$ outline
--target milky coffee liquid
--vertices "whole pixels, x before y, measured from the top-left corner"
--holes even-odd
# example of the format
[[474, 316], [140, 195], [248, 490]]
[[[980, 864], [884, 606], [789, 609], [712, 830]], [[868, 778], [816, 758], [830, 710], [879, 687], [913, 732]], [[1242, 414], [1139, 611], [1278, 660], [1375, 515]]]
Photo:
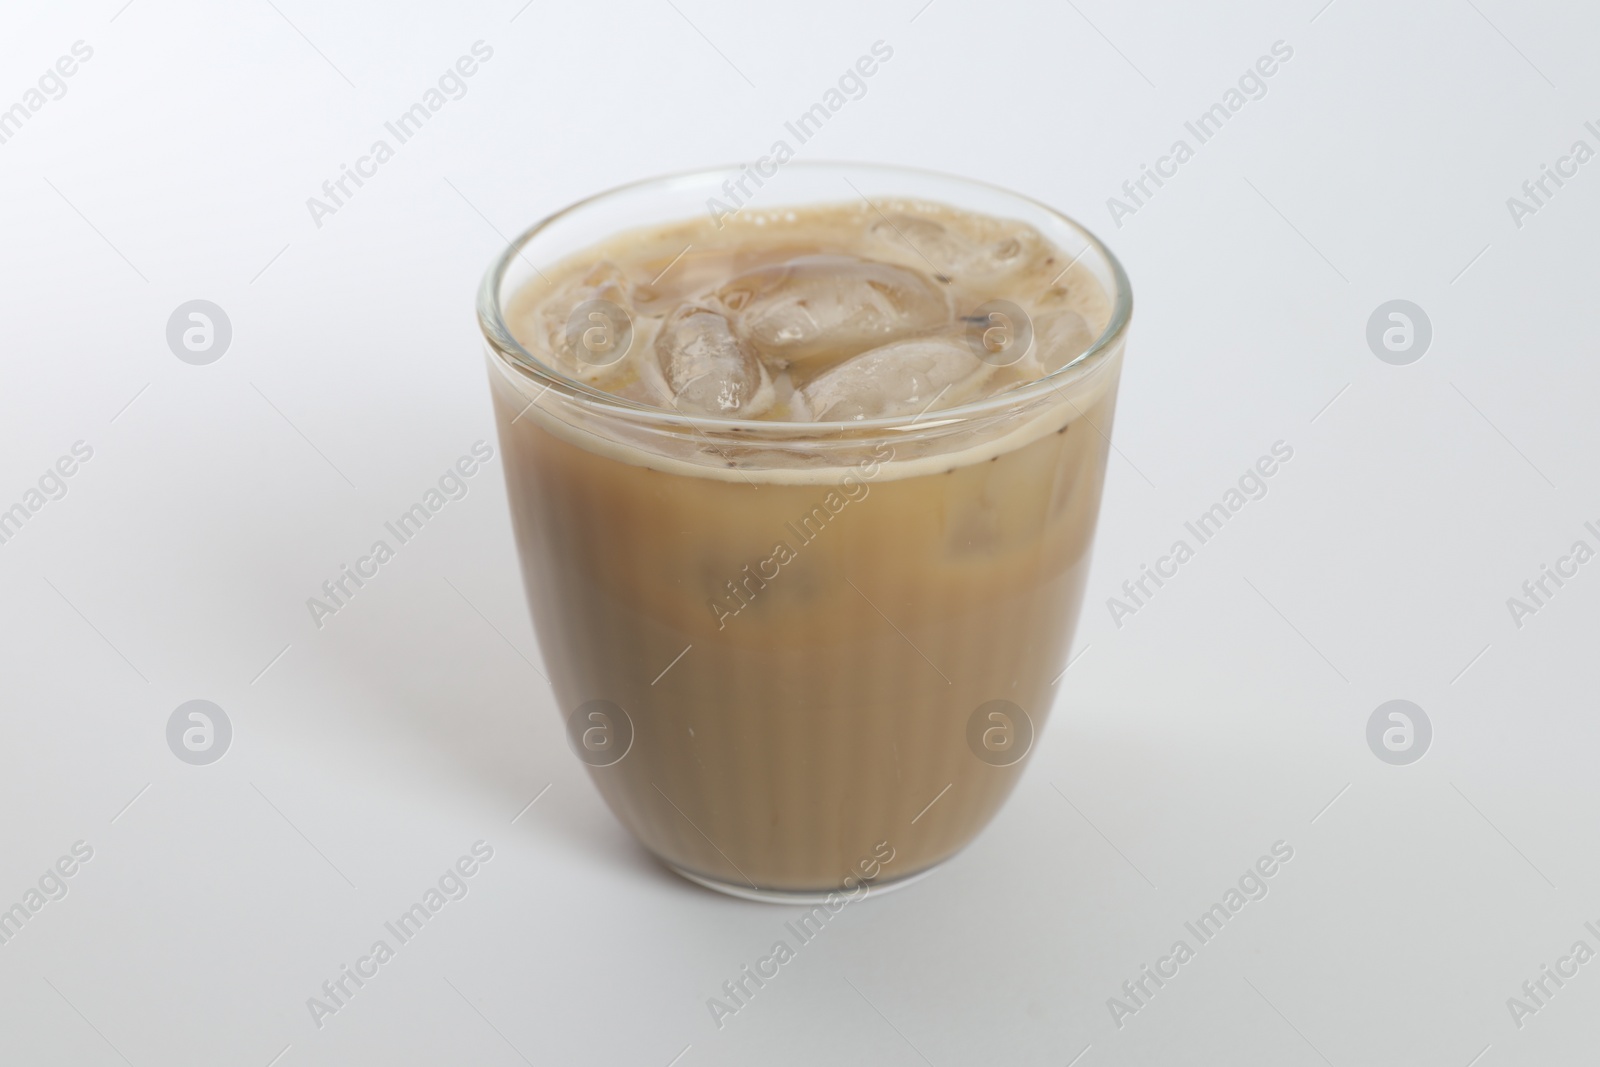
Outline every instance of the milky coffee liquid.
[[[684, 873], [735, 891], [807, 894], [908, 878], [956, 852], [988, 822], [1011, 789], [1047, 716], [1078, 613], [1105, 468], [1120, 349], [1064, 372], [1055, 391], [978, 417], [943, 417], [944, 410], [1019, 388], [1077, 358], [1107, 326], [1111, 304], [1097, 279], [1030, 227], [929, 203], [880, 201], [690, 222], [621, 234], [549, 268], [509, 301], [507, 323], [522, 345], [548, 368], [638, 410], [599, 410], [493, 356], [491, 376], [517, 538], [537, 632], [568, 732], [610, 807], [647, 848]], [[879, 417], [901, 420], [894, 433], [853, 428]]]

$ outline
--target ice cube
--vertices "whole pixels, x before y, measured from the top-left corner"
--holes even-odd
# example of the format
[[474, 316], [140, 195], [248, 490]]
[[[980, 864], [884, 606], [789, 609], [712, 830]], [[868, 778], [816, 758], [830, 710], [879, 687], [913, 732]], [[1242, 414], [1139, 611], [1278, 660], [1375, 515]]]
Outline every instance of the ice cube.
[[780, 365], [826, 357], [843, 358], [903, 337], [933, 329], [950, 321], [949, 301], [941, 287], [917, 270], [847, 255], [809, 255], [744, 273], [719, 289], [716, 297], [735, 315], [742, 334], [750, 340], [762, 356]]
[[541, 326], [548, 349], [555, 358], [555, 369], [594, 385], [614, 381], [624, 370], [624, 361], [633, 344], [635, 316], [632, 305], [631, 284], [621, 268], [603, 259], [548, 300], [540, 310]]
[[774, 391], [765, 369], [750, 347], [735, 336], [726, 317], [714, 309], [692, 304], [679, 307], [663, 324], [654, 345], [664, 379], [674, 398], [673, 406], [689, 415], [750, 418], [766, 410], [773, 403]]
[[985, 302], [963, 317], [965, 340], [980, 360], [998, 367], [1008, 367], [1021, 361], [1032, 351], [1034, 334], [1032, 320], [1025, 310], [1009, 300], [991, 300]]
[[904, 256], [909, 254], [928, 263], [940, 279], [980, 285], [997, 282], [1031, 262], [1043, 246], [1038, 231], [1022, 223], [1011, 223], [983, 240], [975, 240], [940, 223], [914, 214], [898, 213], [887, 216], [872, 226], [870, 233], [880, 242]]
[[963, 336], [948, 334], [894, 342], [862, 353], [819, 375], [800, 392], [816, 421], [845, 421], [919, 414], [936, 404], [944, 408], [975, 397], [996, 367], [979, 359]]
[[1072, 310], [1064, 309], [1042, 313], [1033, 320], [1034, 351], [1043, 373], [1053, 373], [1084, 352], [1095, 340], [1093, 332], [1081, 314]]
[[873, 238], [902, 256], [910, 255], [926, 261], [936, 272], [940, 281], [949, 281], [973, 251], [970, 242], [937, 222], [916, 215], [896, 214], [877, 221], [869, 230]]

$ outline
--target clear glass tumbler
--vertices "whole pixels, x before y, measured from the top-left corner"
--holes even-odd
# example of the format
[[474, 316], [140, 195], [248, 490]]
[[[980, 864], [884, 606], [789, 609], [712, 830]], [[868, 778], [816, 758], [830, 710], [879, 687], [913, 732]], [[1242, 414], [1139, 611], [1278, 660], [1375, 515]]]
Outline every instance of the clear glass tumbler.
[[717, 170], [650, 180], [599, 195], [548, 217], [520, 236], [488, 270], [478, 301], [514, 526], [533, 620], [570, 741], [611, 809], [646, 848], [686, 878], [739, 897], [827, 902], [914, 879], [961, 849], [990, 821], [1016, 782], [1048, 713], [1078, 616], [1099, 506], [1132, 294], [1116, 258], [1084, 228], [1040, 203], [986, 184], [894, 166], [788, 163], [761, 208], [892, 198], [929, 200], [1030, 224], [1090, 272], [1109, 296], [1110, 323], [1086, 351], [1052, 374], [998, 395], [916, 417], [819, 424], [689, 417], [602, 393], [545, 364], [514, 337], [503, 309], [542, 269], [621, 231], [697, 216], [739, 170]]

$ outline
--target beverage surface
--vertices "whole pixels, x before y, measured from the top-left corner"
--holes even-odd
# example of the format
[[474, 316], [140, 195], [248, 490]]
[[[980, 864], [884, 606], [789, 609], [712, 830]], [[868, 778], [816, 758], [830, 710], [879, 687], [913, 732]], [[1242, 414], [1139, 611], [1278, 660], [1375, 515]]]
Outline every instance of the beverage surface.
[[509, 302], [506, 322], [521, 344], [549, 367], [571, 378], [629, 400], [698, 418], [831, 423], [919, 415], [1005, 392], [1059, 369], [1084, 352], [1108, 325], [1111, 303], [1096, 277], [1029, 225], [925, 201], [904, 200], [785, 209], [726, 218], [720, 228], [705, 219], [624, 232], [545, 270]]

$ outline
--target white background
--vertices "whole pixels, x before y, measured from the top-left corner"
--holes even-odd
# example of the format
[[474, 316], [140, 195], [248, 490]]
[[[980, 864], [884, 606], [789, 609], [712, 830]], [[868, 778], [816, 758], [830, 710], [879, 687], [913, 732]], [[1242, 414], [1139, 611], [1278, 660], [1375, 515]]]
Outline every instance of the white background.
[[[0, 953], [0, 1061], [9, 1064], [683, 1064], [1553, 1064], [1594, 1054], [1600, 962], [1591, 962], [1519, 1029], [1505, 1002], [1600, 921], [1594, 698], [1600, 563], [1591, 563], [1518, 629], [1505, 602], [1600, 519], [1594, 310], [1600, 162], [1588, 165], [1518, 229], [1505, 202], [1600, 118], [1595, 17], [1569, 5], [1477, 0], [1176, 4], [817, 3], [421, 4], [103, 0], [8, 7], [0, 18], [0, 108], [82, 39], [94, 56], [0, 151], [0, 506], [10, 506], [79, 439], [94, 456], [0, 551], [0, 908], [80, 839], [94, 856]], [[510, 234], [578, 197], [655, 173], [755, 158], [879, 39], [894, 56], [800, 155], [913, 164], [999, 182], [1077, 215], [1107, 238], [1133, 277], [1137, 304], [1097, 552], [1072, 669], [1024, 781], [989, 831], [919, 886], [851, 906], [719, 1032], [705, 1000], [774, 942], [795, 910], [724, 899], [664, 873], [614, 822], [566, 746], [523, 602], [498, 459], [320, 631], [304, 603], [493, 427], [471, 301], [479, 275]], [[454, 902], [319, 1030], [305, 1002], [479, 838], [496, 852]], [[1270, 888], [1120, 1029], [1106, 1003], [1280, 838], [1296, 850]], [[1135, 616], [1115, 626], [1105, 603], [1279, 439], [1295, 450], [1270, 486]], [[480, 38], [494, 58], [335, 215], [314, 226], [305, 203]], [[1294, 56], [1147, 204], [1116, 227], [1105, 204], [1280, 39]], [[231, 348], [208, 367], [179, 362], [164, 340], [168, 315], [195, 297], [221, 304], [234, 326]], [[190, 767], [166, 748], [167, 716], [194, 697], [225, 708], [235, 737], [220, 763]], [[1390, 767], [1366, 746], [1367, 717], [1393, 697], [1424, 707], [1435, 737], [1420, 763]], [[1389, 366], [1367, 348], [1367, 316], [1395, 297], [1424, 307], [1435, 337], [1419, 363]]]

